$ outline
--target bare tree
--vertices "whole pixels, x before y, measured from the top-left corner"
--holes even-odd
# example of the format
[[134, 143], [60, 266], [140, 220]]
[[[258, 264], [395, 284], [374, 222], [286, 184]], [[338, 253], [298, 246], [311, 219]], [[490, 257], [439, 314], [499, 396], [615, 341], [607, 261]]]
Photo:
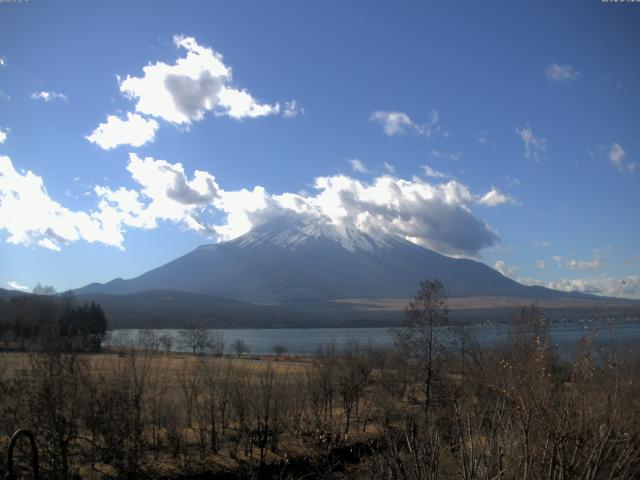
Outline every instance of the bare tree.
[[248, 401], [254, 397], [249, 393], [251, 390], [251, 382], [249, 370], [236, 368], [234, 371], [234, 375], [229, 382], [229, 399], [230, 413], [233, 417], [233, 424], [234, 430], [230, 438], [232, 445], [231, 453], [232, 457], [236, 456], [241, 445], [244, 445], [244, 450], [247, 455], [251, 452], [250, 434], [252, 421], [252, 410]]
[[221, 414], [218, 408], [222, 396], [227, 394], [224, 383], [224, 373], [219, 364], [222, 361], [209, 356], [205, 356], [198, 363], [198, 371], [202, 392], [199, 399], [201, 413], [200, 418], [200, 428], [203, 433], [202, 444], [206, 443], [208, 437], [212, 453], [217, 453], [219, 449], [219, 445], [218, 432]]
[[333, 413], [334, 400], [336, 395], [337, 357], [336, 345], [334, 341], [324, 346], [319, 348], [313, 360], [312, 367], [306, 371], [306, 387], [311, 405], [312, 405], [311, 413], [312, 423], [316, 430], [325, 430], [329, 428]]
[[29, 401], [34, 425], [41, 433], [41, 446], [46, 460], [44, 465], [52, 478], [65, 479], [69, 478], [74, 444], [80, 432], [81, 407], [86, 401], [86, 384], [87, 366], [77, 354], [52, 351], [32, 356], [31, 361]]
[[415, 363], [420, 382], [423, 388], [425, 414], [429, 412], [432, 400], [432, 389], [435, 372], [434, 367], [434, 355], [441, 342], [438, 329], [448, 321], [448, 310], [446, 306], [447, 295], [443, 285], [439, 279], [423, 281], [419, 290], [406, 309], [406, 327], [394, 331], [396, 345], [408, 355], [409, 359]]
[[172, 335], [164, 334], [160, 336], [158, 340], [159, 340], [160, 344], [167, 355], [171, 352], [171, 349], [173, 345], [173, 339]]
[[180, 391], [182, 395], [180, 402], [183, 408], [185, 417], [185, 424], [187, 428], [192, 428], [194, 423], [194, 412], [196, 408], [196, 403], [202, 389], [201, 380], [198, 370], [198, 364], [188, 358], [183, 360], [180, 370], [178, 379]]
[[212, 342], [211, 335], [209, 330], [192, 322], [187, 325], [187, 327], [179, 331], [179, 336], [180, 340], [179, 343], [181, 347], [191, 350], [194, 355], [202, 353], [209, 348]]
[[271, 436], [275, 433], [275, 419], [276, 397], [275, 399], [276, 378], [275, 373], [270, 364], [266, 369], [258, 374], [257, 385], [252, 400], [253, 416], [257, 422], [253, 431], [255, 438], [255, 442], [260, 450], [260, 461], [264, 464], [266, 450]]
[[218, 331], [210, 332], [209, 342], [207, 348], [210, 352], [211, 351], [214, 355], [219, 357], [223, 355], [226, 345], [226, 341], [222, 332]]
[[137, 336], [135, 340], [137, 347], [148, 353], [153, 354], [157, 352], [161, 345], [160, 338], [154, 329], [143, 329], [138, 331]]
[[337, 390], [341, 401], [345, 419], [345, 433], [349, 433], [350, 424], [353, 411], [358, 409], [359, 398], [362, 394], [367, 383], [371, 372], [371, 366], [363, 354], [359, 344], [355, 341], [349, 341], [346, 346], [342, 355], [339, 361], [337, 372]]
[[287, 353], [288, 350], [286, 346], [281, 344], [277, 344], [272, 347], [272, 351], [277, 355], [280, 356], [286, 353]]
[[250, 347], [249, 345], [245, 340], [238, 338], [232, 343], [232, 347], [237, 356], [240, 357], [244, 354], [250, 351]]

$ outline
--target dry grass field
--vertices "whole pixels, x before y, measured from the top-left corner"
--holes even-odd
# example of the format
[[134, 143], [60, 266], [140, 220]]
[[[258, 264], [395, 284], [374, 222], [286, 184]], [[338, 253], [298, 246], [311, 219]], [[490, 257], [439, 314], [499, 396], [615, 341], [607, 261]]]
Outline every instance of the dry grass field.
[[640, 475], [640, 353], [634, 344], [595, 349], [586, 336], [569, 358], [560, 357], [549, 337], [546, 324], [535, 308], [522, 311], [504, 344], [480, 347], [470, 339], [460, 335], [454, 348], [443, 351], [433, 331], [435, 320], [410, 325], [390, 348], [379, 350], [350, 341], [341, 351], [330, 345], [313, 356], [218, 357], [213, 355], [168, 354], [142, 341], [124, 348], [93, 354], [53, 350], [0, 353], [0, 465], [4, 465], [9, 433], [26, 426], [37, 434], [44, 479], [168, 478], [309, 478], [426, 479], [537, 479], [542, 478], [635, 479]]
[[[41, 428], [28, 408], [35, 405], [46, 410], [58, 410], [69, 421], [78, 422], [68, 449], [69, 463], [64, 468], [85, 478], [97, 479], [122, 476], [122, 470], [129, 469], [127, 475], [138, 476], [140, 465], [156, 476], [179, 476], [185, 473], [208, 470], [241, 472], [249, 465], [286, 464], [288, 458], [320, 454], [327, 448], [347, 442], [356, 442], [376, 435], [373, 423], [360, 426], [362, 413], [351, 413], [349, 433], [343, 432], [345, 425], [344, 410], [333, 385], [325, 385], [329, 390], [317, 395], [315, 406], [309, 405], [306, 392], [320, 373], [312, 357], [273, 356], [247, 357], [180, 354], [136, 349], [89, 354], [73, 354], [75, 367], [69, 368], [67, 355], [49, 357], [40, 353], [0, 352], [0, 381], [3, 385], [0, 408], [14, 412], [13, 422], [5, 421], [0, 434], [0, 460], [5, 452], [10, 433], [18, 428], [29, 428], [35, 431], [46, 455], [55, 449], [55, 440], [42, 438]], [[122, 458], [99, 459], [113, 442], [120, 443]], [[127, 450], [144, 449], [135, 460], [136, 466], [128, 465]], [[67, 398], [48, 397], [56, 390]], [[104, 413], [109, 423], [98, 426]], [[319, 453], [311, 444], [317, 441], [321, 446]], [[55, 467], [48, 474], [58, 479]], [[330, 395], [332, 399], [320, 399], [320, 395]], [[319, 410], [317, 402], [326, 402]], [[53, 405], [43, 406], [50, 399]]]
[[[505, 308], [516, 309], [521, 306], [531, 303], [531, 298], [509, 297], [483, 297], [468, 297], [448, 298], [447, 303], [450, 310], [491, 309]], [[536, 300], [536, 305], [540, 308], [596, 308], [617, 307], [628, 305], [637, 307], [638, 301], [625, 299], [603, 298], [591, 297], [593, 298], [566, 298], [540, 299]], [[410, 299], [404, 298], [380, 298], [376, 299], [358, 298], [335, 299], [333, 302], [353, 305], [368, 310], [404, 311]]]

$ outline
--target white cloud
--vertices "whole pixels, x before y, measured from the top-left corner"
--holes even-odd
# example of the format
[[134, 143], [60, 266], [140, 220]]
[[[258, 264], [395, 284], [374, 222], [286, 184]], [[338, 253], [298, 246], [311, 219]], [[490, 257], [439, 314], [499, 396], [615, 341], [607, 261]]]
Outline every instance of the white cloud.
[[603, 276], [591, 278], [569, 279], [565, 278], [555, 282], [550, 282], [547, 286], [551, 288], [564, 291], [585, 293], [617, 297], [634, 298], [640, 298], [640, 275], [632, 275], [621, 278], [616, 278], [609, 276]]
[[545, 74], [548, 80], [554, 82], [564, 82], [577, 79], [581, 76], [581, 72], [577, 71], [573, 66], [567, 64], [563, 65], [557, 64], [549, 64], [545, 70]]
[[[158, 62], [145, 66], [141, 77], [128, 76], [119, 82], [120, 92], [136, 101], [136, 112], [159, 118], [175, 124], [188, 124], [202, 119], [207, 112], [238, 119], [258, 117], [280, 113], [280, 104], [259, 103], [247, 90], [232, 85], [232, 70], [224, 64], [222, 55], [210, 48], [199, 45], [193, 37], [175, 36], [173, 40], [176, 46], [186, 51], [186, 55], [170, 65], [163, 62]], [[285, 109], [285, 116], [291, 116], [297, 109], [297, 103], [293, 101], [288, 103]]]
[[391, 164], [387, 162], [384, 162], [384, 167], [387, 172], [392, 174], [395, 173], [395, 167]]
[[548, 241], [545, 240], [541, 241], [535, 241], [533, 245], [537, 248], [547, 248], [551, 246], [551, 243]]
[[458, 160], [462, 157], [462, 153], [460, 152], [443, 152], [436, 149], [432, 149], [431, 154], [433, 157], [437, 158], [441, 158], [454, 161]]
[[282, 111], [282, 115], [287, 118], [292, 118], [297, 116], [300, 114], [304, 114], [304, 109], [298, 104], [296, 100], [292, 100], [288, 102], [285, 102]]
[[620, 144], [615, 142], [611, 144], [609, 149], [608, 156], [609, 161], [621, 172], [635, 173], [636, 168], [636, 162], [625, 162], [626, 152]]
[[490, 246], [498, 240], [497, 233], [486, 224], [473, 215], [469, 207], [476, 202], [476, 197], [463, 185], [453, 180], [441, 185], [433, 185], [416, 178], [406, 180], [388, 176], [376, 177], [370, 184], [343, 176], [318, 177], [315, 183], [317, 195], [299, 199], [308, 211], [321, 214], [336, 225], [351, 224], [364, 231], [386, 231], [445, 254], [464, 255], [476, 255], [481, 248]]
[[112, 149], [120, 145], [129, 145], [138, 147], [154, 139], [155, 133], [159, 125], [154, 119], [147, 119], [137, 114], [128, 113], [126, 119], [122, 119], [113, 115], [108, 115], [106, 123], [101, 123], [86, 139], [104, 149]]
[[5, 230], [8, 234], [7, 241], [12, 244], [35, 245], [58, 251], [62, 245], [82, 239], [91, 242], [100, 242], [114, 246], [121, 246], [122, 236], [118, 229], [108, 228], [99, 218], [98, 214], [73, 211], [62, 206], [48, 195], [42, 178], [29, 171], [22, 174], [15, 169], [9, 157], [0, 155], [0, 230]]
[[22, 285], [17, 282], [18, 281], [8, 281], [7, 284], [11, 289], [16, 290], [26, 291], [28, 290], [28, 286]]
[[429, 137], [436, 134], [446, 137], [450, 137], [450, 132], [444, 129], [439, 122], [439, 113], [433, 109], [428, 122], [420, 124], [413, 121], [406, 113], [394, 111], [375, 111], [371, 113], [370, 120], [381, 125], [385, 133], [390, 136], [402, 134], [411, 133], [422, 135]]
[[547, 140], [539, 137], [535, 136], [532, 130], [528, 125], [522, 128], [516, 126], [515, 131], [520, 137], [524, 143], [525, 149], [525, 158], [532, 159], [537, 162], [545, 158], [547, 151]]
[[155, 228], [160, 220], [171, 221], [182, 224], [188, 228], [199, 231], [208, 230], [202, 219], [203, 212], [219, 194], [219, 188], [214, 177], [207, 172], [196, 170], [192, 179], [188, 178], [181, 163], [172, 164], [163, 160], [156, 160], [150, 157], [142, 158], [132, 153], [129, 157], [127, 169], [131, 174], [132, 178], [141, 188], [137, 190], [119, 189], [114, 191], [107, 187], [97, 186], [94, 190], [100, 199], [100, 217], [103, 222], [117, 226], [123, 225], [140, 228]]
[[36, 100], [42, 100], [47, 103], [56, 100], [67, 101], [68, 97], [65, 94], [53, 91], [42, 91], [38, 92], [33, 92], [30, 96], [31, 99]]
[[536, 260], [535, 264], [538, 269], [546, 269], [546, 262], [543, 260]]
[[617, 143], [613, 143], [610, 148], [608, 156], [610, 161], [612, 162], [614, 166], [620, 170], [624, 169], [623, 159], [627, 152]]
[[565, 261], [564, 265], [574, 270], [593, 270], [601, 268], [604, 260], [604, 257], [596, 250], [593, 255], [593, 258], [590, 260], [579, 260], [573, 259]]
[[384, 130], [387, 135], [391, 136], [416, 130], [416, 127], [407, 114], [400, 112], [390, 112], [376, 111], [371, 114], [370, 120], [377, 122], [382, 125]]
[[15, 170], [8, 157], [0, 157], [0, 228], [8, 232], [8, 241], [15, 244], [32, 245], [58, 250], [65, 244], [80, 240], [122, 247], [126, 228], [153, 229], [162, 221], [180, 224], [185, 228], [211, 234], [222, 240], [234, 238], [277, 215], [294, 214], [316, 217], [340, 226], [352, 225], [363, 231], [385, 231], [445, 254], [463, 256], [476, 256], [481, 249], [495, 244], [499, 239], [497, 232], [472, 212], [473, 205], [496, 205], [502, 203], [486, 199], [496, 197], [495, 189], [481, 195], [473, 194], [468, 187], [453, 179], [441, 184], [432, 184], [415, 177], [409, 180], [383, 174], [367, 183], [342, 174], [315, 178], [313, 192], [271, 194], [262, 187], [226, 191], [220, 187], [212, 173], [197, 170], [190, 178], [182, 165], [148, 157], [142, 159], [132, 152], [127, 169], [137, 186], [132, 188], [96, 186], [97, 208], [89, 212], [71, 211], [50, 198], [45, 189], [43, 179], [30, 172], [23, 175]]
[[6, 65], [6, 61], [5, 57], [0, 57], [0, 67], [2, 67]]
[[518, 277], [517, 281], [522, 284], [530, 286], [537, 285], [543, 285], [543, 283], [545, 283], [538, 279], [530, 277]]
[[504, 204], [516, 204], [517, 202], [510, 197], [504, 194], [494, 187], [492, 187], [491, 190], [479, 198], [478, 203], [486, 206], [493, 207]]
[[237, 192], [220, 192], [220, 199], [215, 201], [216, 206], [228, 214], [226, 223], [214, 226], [214, 230], [224, 239], [230, 239], [245, 233], [252, 227], [276, 215], [288, 212], [322, 217], [337, 225], [352, 224], [364, 231], [383, 230], [400, 236], [443, 253], [475, 255], [479, 249], [492, 245], [498, 240], [497, 233], [471, 213], [469, 206], [474, 203], [474, 197], [466, 187], [454, 181], [441, 185], [432, 185], [415, 179], [409, 181], [387, 176], [377, 177], [370, 184], [342, 175], [317, 178], [315, 182], [316, 193], [311, 195], [292, 194], [270, 195], [261, 187]]
[[[350, 224], [364, 231], [386, 231], [445, 254], [475, 256], [480, 249], [493, 245], [499, 238], [495, 231], [472, 213], [470, 207], [481, 202], [484, 195], [473, 195], [466, 186], [453, 180], [441, 185], [433, 185], [416, 178], [405, 180], [386, 175], [374, 178], [370, 184], [344, 175], [320, 177], [314, 181], [314, 193], [294, 193], [270, 194], [261, 186], [229, 192], [216, 186], [213, 177], [205, 172], [199, 173], [210, 179], [212, 184], [207, 198], [201, 195], [198, 202], [185, 205], [170, 217], [196, 229], [215, 232], [222, 240], [228, 240], [244, 234], [253, 227], [281, 214], [295, 214], [320, 217], [338, 226]], [[144, 174], [140, 167], [129, 167], [129, 171], [136, 171], [135, 180], [142, 185], [150, 185], [158, 170], [177, 170], [180, 178], [184, 175], [181, 165], [146, 158]], [[153, 212], [144, 212], [148, 218], [153, 218], [173, 209], [160, 204], [167, 201], [166, 187], [172, 182], [166, 179], [158, 182], [155, 189], [145, 188], [141, 193], [142, 197], [151, 198], [158, 206]], [[208, 223], [203, 215], [210, 206], [228, 215], [223, 223]], [[131, 154], [131, 164], [140, 163], [140, 159]]]
[[204, 171], [196, 171], [192, 179], [188, 179], [181, 164], [171, 164], [162, 160], [142, 159], [131, 153], [128, 169], [133, 179], [140, 186], [139, 190], [120, 188], [113, 190], [107, 187], [95, 186], [94, 191], [98, 201], [97, 209], [87, 212], [70, 210], [51, 198], [47, 192], [42, 178], [29, 171], [22, 174], [15, 169], [9, 157], [0, 157], [0, 229], [8, 233], [7, 241], [12, 244], [37, 245], [59, 252], [62, 246], [77, 241], [98, 242], [111, 246], [122, 248], [124, 240], [123, 232], [127, 227], [147, 229], [156, 228], [159, 222], [164, 220], [182, 224], [187, 228], [204, 232], [207, 228], [201, 220], [202, 210], [209, 206], [218, 195], [218, 187], [213, 176]]
[[7, 132], [0, 129], [0, 144], [4, 143], [7, 137]]
[[496, 146], [495, 142], [491, 139], [487, 131], [483, 131], [478, 134], [477, 138], [480, 145], [484, 147], [494, 147]]
[[573, 259], [566, 262], [565, 265], [575, 270], [581, 270], [598, 269], [602, 267], [602, 262], [600, 259], [584, 260], [577, 260]]
[[364, 173], [368, 173], [368, 170], [362, 161], [358, 159], [349, 159], [348, 161], [351, 165], [353, 171], [355, 172]]
[[494, 268], [503, 275], [511, 278], [517, 274], [520, 268], [514, 265], [510, 266], [506, 264], [503, 260], [499, 260], [494, 263]]
[[[499, 191], [496, 187], [492, 187], [489, 191], [482, 195], [473, 197], [473, 202], [479, 205], [493, 207], [504, 204], [518, 204], [515, 200]], [[422, 168], [426, 177], [440, 179], [448, 179], [452, 178], [452, 175], [448, 173], [436, 170], [427, 165], [423, 165]]]
[[422, 168], [426, 176], [434, 178], [446, 178], [450, 177], [450, 175], [446, 173], [435, 170], [429, 166], [425, 164]]

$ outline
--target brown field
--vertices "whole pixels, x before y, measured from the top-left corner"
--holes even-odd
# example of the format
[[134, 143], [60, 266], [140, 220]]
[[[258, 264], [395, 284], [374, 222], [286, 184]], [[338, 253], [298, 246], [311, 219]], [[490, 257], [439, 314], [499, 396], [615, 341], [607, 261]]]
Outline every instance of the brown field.
[[[155, 475], [170, 476], [210, 469], [240, 471], [246, 464], [278, 464], [291, 457], [304, 457], [311, 453], [309, 439], [317, 436], [330, 438], [327, 445], [348, 439], [352, 443], [375, 435], [374, 423], [359, 426], [361, 415], [352, 414], [350, 435], [339, 434], [344, 430], [344, 415], [337, 398], [331, 400], [323, 420], [331, 419], [331, 427], [319, 420], [320, 413], [307, 411], [304, 415], [319, 416], [309, 435], [289, 433], [293, 419], [284, 417], [291, 413], [293, 404], [299, 400], [304, 386], [314, 374], [312, 358], [303, 356], [271, 355], [246, 357], [201, 355], [153, 352], [138, 349], [130, 351], [109, 351], [91, 354], [74, 354], [82, 368], [82, 387], [99, 394], [103, 391], [119, 393], [113, 400], [134, 402], [119, 413], [122, 417], [108, 428], [127, 428], [118, 421], [130, 422], [129, 415], [138, 416], [141, 422], [140, 444], [149, 449], [137, 461]], [[0, 411], [15, 408], [14, 400], [29, 406], [25, 398], [34, 394], [25, 390], [23, 381], [34, 382], [34, 369], [52, 369], [48, 359], [41, 365], [44, 355], [19, 352], [0, 352], [0, 386], [15, 383], [14, 393], [19, 393], [23, 398], [8, 399], [0, 387]], [[81, 439], [90, 437], [91, 426], [85, 424], [78, 433], [74, 448], [73, 463], [69, 468], [84, 478], [98, 479], [118, 476], [119, 467], [109, 462], [90, 460], [84, 449], [92, 450], [94, 446]], [[95, 398], [85, 392], [75, 392], [55, 407], [72, 416], [83, 416], [82, 409], [92, 410]], [[214, 396], [227, 395], [228, 422], [218, 433], [218, 445], [215, 452], [211, 451], [211, 416], [206, 408], [220, 409], [220, 399]], [[30, 428], [38, 434], [40, 426], [28, 417], [33, 414], [25, 409], [22, 418], [17, 418], [0, 430], [0, 461], [6, 450], [10, 433], [18, 428]], [[260, 428], [261, 417], [273, 423], [270, 427], [274, 432], [281, 430], [278, 450], [258, 446], [256, 427]], [[169, 452], [172, 435], [179, 435], [179, 454]], [[138, 408], [130, 390], [142, 392]], [[60, 382], [79, 382], [70, 376]], [[131, 448], [129, 439], [125, 438], [123, 448]], [[211, 372], [217, 372], [215, 379], [206, 376]], [[53, 385], [45, 385], [48, 396]], [[295, 405], [306, 411], [309, 405]], [[232, 373], [227, 379], [223, 378], [224, 372]], [[212, 394], [209, 387], [220, 390]]]
[[328, 347], [314, 356], [217, 357], [210, 355], [165, 354], [156, 348], [144, 348], [143, 342], [118, 351], [88, 354], [52, 350], [38, 353], [0, 353], [0, 465], [6, 465], [8, 434], [26, 426], [37, 434], [44, 479], [87, 479], [182, 478], [207, 474], [207, 478], [255, 478], [312, 479], [348, 478], [420, 480], [463, 479], [612, 478], [630, 480], [640, 476], [640, 354], [634, 345], [599, 350], [591, 346], [588, 335], [568, 359], [560, 358], [536, 309], [524, 309], [507, 341], [499, 347], [479, 347], [461, 333], [458, 347], [444, 355], [432, 334], [435, 323], [424, 323], [384, 351], [349, 342], [341, 352]]
[[[604, 298], [574, 299], [537, 299], [514, 297], [462, 297], [458, 298], [448, 298], [447, 303], [448, 308], [452, 310], [486, 309], [503, 308], [516, 309], [521, 306], [534, 303], [540, 308], [585, 308], [632, 305], [637, 305], [638, 302], [621, 299]], [[354, 305], [364, 310], [377, 311], [403, 311], [410, 300], [405, 298], [381, 298], [375, 299], [355, 298], [333, 300], [334, 303]]]

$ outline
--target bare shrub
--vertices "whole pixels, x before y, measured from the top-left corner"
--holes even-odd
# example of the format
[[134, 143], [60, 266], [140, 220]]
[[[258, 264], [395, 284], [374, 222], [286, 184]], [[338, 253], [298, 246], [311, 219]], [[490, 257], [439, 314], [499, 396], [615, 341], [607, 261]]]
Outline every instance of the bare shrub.
[[[31, 415], [32, 427], [38, 433], [42, 458], [41, 465], [48, 475], [54, 478], [65, 479], [69, 478], [74, 455], [77, 454], [77, 440], [80, 433], [81, 410], [88, 400], [86, 387], [87, 365], [80, 356], [74, 353], [63, 353], [59, 351], [50, 351], [32, 355], [29, 376], [29, 382], [27, 398]], [[25, 399], [24, 393], [20, 396]]]

